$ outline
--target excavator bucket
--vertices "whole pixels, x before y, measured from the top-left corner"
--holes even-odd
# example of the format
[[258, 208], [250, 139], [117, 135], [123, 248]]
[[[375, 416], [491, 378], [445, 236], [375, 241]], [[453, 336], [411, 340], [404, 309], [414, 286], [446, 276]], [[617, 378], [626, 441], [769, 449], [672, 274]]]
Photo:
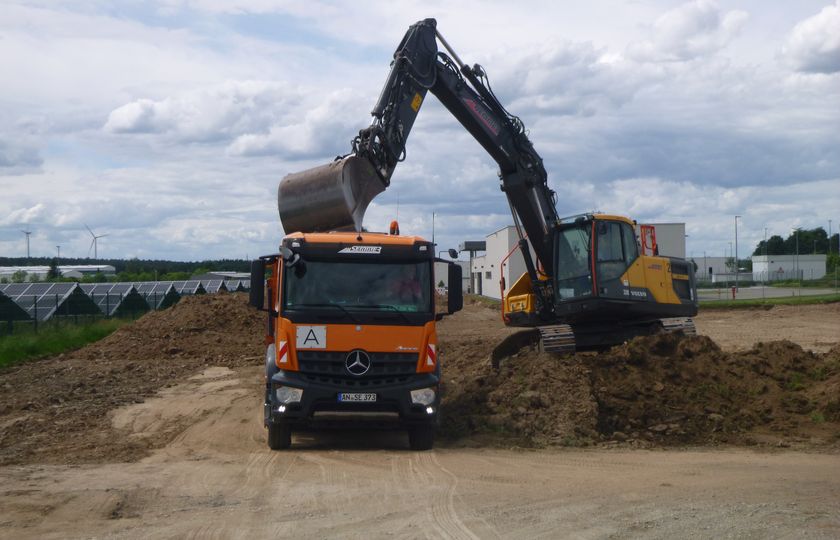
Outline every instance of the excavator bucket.
[[278, 209], [282, 225], [286, 233], [299, 232], [316, 232], [354, 229], [361, 232], [364, 214], [369, 204], [374, 197], [385, 190], [386, 186], [376, 173], [369, 160], [353, 155], [328, 164], [285, 176], [278, 186]]

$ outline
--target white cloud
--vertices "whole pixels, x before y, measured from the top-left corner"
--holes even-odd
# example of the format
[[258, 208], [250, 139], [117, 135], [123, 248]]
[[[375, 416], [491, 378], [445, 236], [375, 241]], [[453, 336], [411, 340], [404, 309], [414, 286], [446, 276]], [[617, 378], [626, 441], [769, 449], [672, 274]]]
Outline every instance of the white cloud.
[[229, 155], [240, 156], [261, 156], [275, 154], [290, 157], [301, 157], [327, 154], [335, 148], [340, 139], [342, 149], [349, 149], [349, 140], [363, 120], [363, 107], [368, 101], [349, 89], [336, 89], [327, 94], [319, 93], [316, 89], [293, 85], [283, 82], [259, 81], [228, 81], [222, 84], [187, 92], [160, 100], [140, 99], [119, 107], [111, 112], [104, 126], [105, 131], [114, 134], [153, 134], [182, 143], [200, 142], [226, 144]]
[[39, 169], [43, 162], [43, 160], [38, 149], [26, 143], [0, 140], [0, 175], [15, 175]]
[[19, 208], [11, 211], [0, 221], [0, 225], [11, 226], [15, 226], [29, 223], [42, 217], [47, 207], [42, 203], [38, 203], [30, 207]]
[[[691, 2], [661, 14], [658, 2], [557, 4], [546, 0], [528, 6], [473, 0], [406, 5], [378, 0], [346, 10], [339, 2], [174, 0], [150, 6], [117, 4], [105, 11], [102, 4], [8, 4], [0, 15], [0, 69], [17, 74], [0, 87], [0, 217], [19, 219], [40, 203], [44, 210], [30, 214], [33, 253], [86, 254], [90, 240], [83, 223], [110, 234], [99, 247], [107, 255], [195, 259], [272, 252], [281, 234], [275, 200], [278, 179], [350, 151], [350, 139], [369, 122], [369, 112], [385, 79], [391, 52], [409, 24], [434, 12], [441, 30], [466, 63], [483, 63], [503, 104], [524, 121], [536, 148], [544, 158], [561, 215], [599, 209], [652, 221], [688, 221], [692, 244], [728, 234], [732, 214], [745, 215], [744, 228], [763, 222], [818, 224], [832, 216], [823, 201], [836, 200], [840, 175], [840, 106], [840, 90], [833, 78], [790, 72], [762, 51], [780, 51], [795, 23], [809, 13], [780, 4], [763, 4], [746, 25], [740, 0], [725, 9], [709, 2]], [[366, 225], [382, 231], [399, 210], [403, 233], [431, 236], [431, 213], [436, 212], [435, 236], [442, 250], [509, 224], [509, 208], [498, 186], [497, 165], [444, 108], [430, 95], [409, 139], [407, 160], [398, 166], [391, 187], [371, 204]], [[0, 229], [0, 251], [20, 253], [20, 227], [8, 221], [8, 230]], [[785, 59], [811, 58], [788, 44]]]
[[826, 74], [840, 72], [840, 0], [836, 0], [834, 5], [824, 7], [819, 13], [800, 22], [792, 29], [782, 50], [782, 55], [796, 71], [808, 73], [822, 73]]
[[710, 0], [694, 0], [671, 10], [660, 16], [653, 25], [650, 39], [633, 43], [628, 48], [628, 53], [631, 57], [645, 61], [685, 61], [713, 54], [727, 45], [739, 32], [748, 18], [748, 14], [740, 9], [722, 13], [716, 3]]

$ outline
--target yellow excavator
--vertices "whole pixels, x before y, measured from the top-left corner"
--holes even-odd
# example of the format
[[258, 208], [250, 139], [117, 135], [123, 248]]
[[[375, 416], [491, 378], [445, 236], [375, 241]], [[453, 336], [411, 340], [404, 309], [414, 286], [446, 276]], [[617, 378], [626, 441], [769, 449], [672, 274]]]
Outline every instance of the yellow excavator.
[[641, 253], [634, 220], [617, 215], [587, 214], [562, 219], [556, 212], [556, 193], [548, 186], [546, 170], [520, 119], [507, 111], [495, 96], [482, 66], [464, 64], [439, 32], [434, 19], [425, 19], [411, 26], [396, 49], [387, 80], [372, 111], [373, 121], [352, 140], [352, 152], [328, 164], [284, 177], [278, 189], [278, 210], [286, 233], [362, 229], [363, 216], [370, 201], [387, 188], [397, 164], [405, 158], [407, 138], [428, 92], [433, 94], [499, 165], [500, 186], [509, 203], [527, 272], [510, 287], [503, 299], [503, 317], [507, 325], [529, 327], [545, 351], [558, 352], [607, 347], [638, 335], [661, 331], [695, 332], [692, 319], [698, 308], [693, 265], [683, 259]]

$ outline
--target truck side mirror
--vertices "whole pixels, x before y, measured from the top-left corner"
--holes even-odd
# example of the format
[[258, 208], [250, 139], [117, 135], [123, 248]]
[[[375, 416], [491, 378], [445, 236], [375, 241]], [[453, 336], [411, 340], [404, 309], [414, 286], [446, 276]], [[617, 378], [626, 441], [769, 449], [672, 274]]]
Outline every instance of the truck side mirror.
[[450, 248], [448, 251], [449, 256], [453, 259], [457, 259], [458, 257], [458, 253], [456, 249]]
[[249, 298], [249, 304], [254, 307], [260, 310], [264, 310], [265, 298], [265, 265], [263, 260], [259, 259], [251, 261], [251, 284]]
[[462, 269], [460, 265], [453, 263], [448, 263], [448, 304], [447, 309], [449, 314], [451, 314], [461, 310], [463, 306], [462, 275]]

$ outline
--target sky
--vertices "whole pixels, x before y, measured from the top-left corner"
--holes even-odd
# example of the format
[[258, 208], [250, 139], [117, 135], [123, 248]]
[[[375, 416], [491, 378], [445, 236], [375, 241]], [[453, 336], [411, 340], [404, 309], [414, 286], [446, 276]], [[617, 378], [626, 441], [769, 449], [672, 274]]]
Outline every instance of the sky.
[[[365, 125], [386, 77], [393, 51], [410, 24], [429, 17], [465, 63], [483, 65], [502, 104], [523, 120], [537, 152], [543, 157], [561, 216], [596, 211], [625, 215], [642, 222], [686, 222], [688, 256], [728, 256], [738, 222], [739, 254], [746, 257], [765, 234], [787, 236], [794, 227], [840, 230], [840, 0], [787, 2], [702, 0], [683, 3], [657, 0], [568, 2], [486, 0], [405, 2], [312, 0], [0, 1], [0, 256], [26, 256], [26, 229], [32, 255], [92, 256], [89, 228], [97, 234], [99, 258], [198, 260], [254, 257], [275, 252], [283, 233], [277, 213], [276, 187], [284, 175], [327, 162], [350, 151], [350, 140]], [[513, 222], [498, 184], [497, 165], [431, 95], [425, 102], [407, 144], [407, 159], [397, 167], [390, 188], [375, 199], [364, 218], [367, 229], [384, 231], [398, 217], [402, 233], [433, 237], [442, 251], [485, 236]]]

